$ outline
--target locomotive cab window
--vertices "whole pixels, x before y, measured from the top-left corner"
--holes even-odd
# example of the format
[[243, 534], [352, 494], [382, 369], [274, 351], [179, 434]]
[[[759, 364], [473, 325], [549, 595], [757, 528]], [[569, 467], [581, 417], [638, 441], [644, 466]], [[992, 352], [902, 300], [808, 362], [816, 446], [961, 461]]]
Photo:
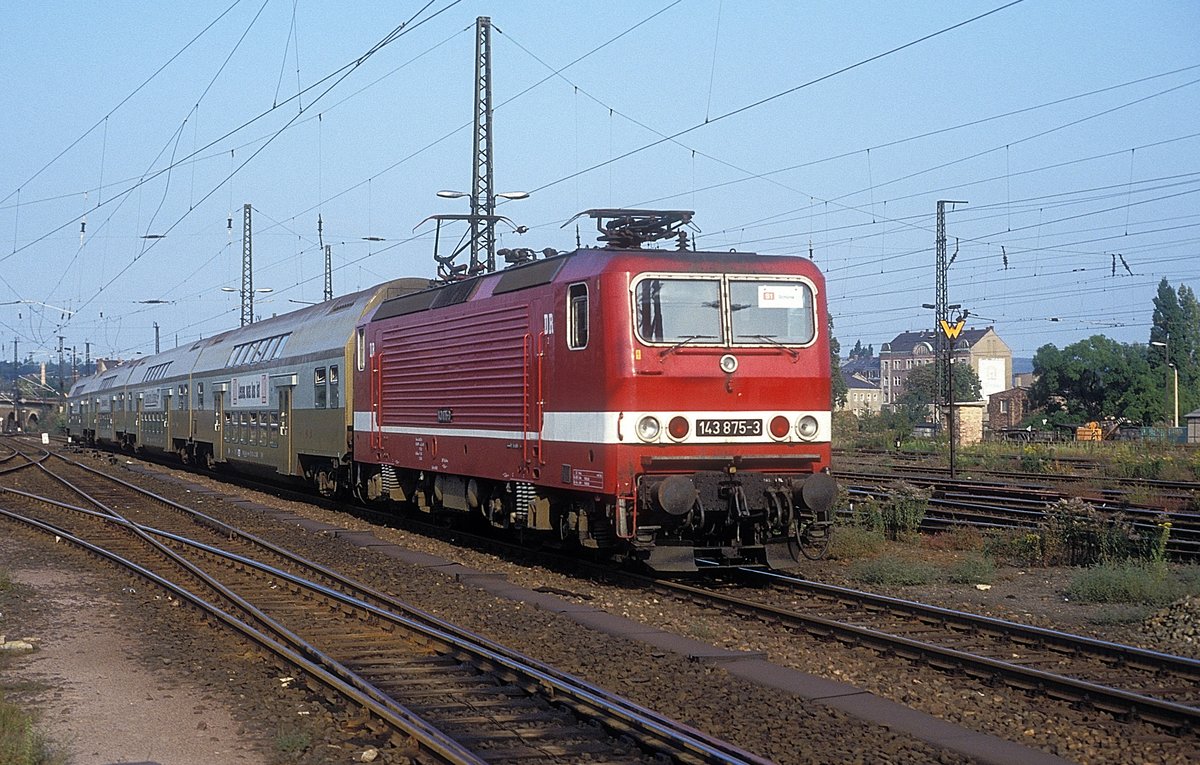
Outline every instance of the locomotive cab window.
[[587, 347], [589, 334], [589, 302], [587, 284], [580, 283], [570, 285], [568, 289], [567, 302], [567, 345], [570, 350], [579, 350]]
[[643, 278], [634, 288], [634, 321], [639, 338], [646, 343], [673, 343], [689, 342], [696, 345], [724, 344], [721, 310], [721, 281], [717, 278], [664, 278]]
[[814, 291], [806, 283], [786, 280], [738, 279], [731, 277], [729, 283], [731, 326], [734, 343], [742, 344], [760, 343], [802, 346], [811, 342], [815, 335]]

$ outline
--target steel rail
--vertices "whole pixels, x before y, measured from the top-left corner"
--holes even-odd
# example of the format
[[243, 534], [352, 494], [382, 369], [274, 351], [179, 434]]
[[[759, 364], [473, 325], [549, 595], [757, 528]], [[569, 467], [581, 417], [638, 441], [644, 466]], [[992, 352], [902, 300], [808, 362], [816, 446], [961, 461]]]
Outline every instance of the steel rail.
[[[548, 688], [559, 703], [571, 698], [578, 712], [594, 717], [618, 719], [618, 728], [629, 726], [625, 733], [640, 734], [660, 743], [646, 746], [663, 751], [683, 750], [686, 755], [701, 762], [739, 762], [763, 764], [767, 761], [743, 750], [557, 670], [453, 625], [337, 573], [199, 511], [182, 505], [136, 485], [56, 454], [61, 460], [88, 473], [117, 484], [189, 516], [220, 533], [237, 537], [281, 557], [294, 565], [306, 568], [344, 588], [360, 593], [363, 597], [355, 597], [257, 561], [173, 533], [134, 523], [126, 519], [43, 499], [73, 510], [115, 521], [260, 571], [291, 582], [349, 607], [363, 609], [374, 616], [410, 630], [417, 630], [455, 650], [465, 652], [525, 677], [527, 686]], [[77, 487], [77, 492], [99, 507], [104, 505]], [[362, 598], [370, 598], [385, 605], [383, 609]], [[36, 499], [41, 499], [23, 492], [9, 491]]]
[[[794, 611], [677, 582], [659, 581], [654, 585], [665, 591], [691, 598], [717, 602], [737, 612], [766, 618], [799, 627], [810, 633], [869, 644], [951, 669], [972, 668], [983, 670], [987, 678], [999, 677], [1015, 687], [1082, 702], [1118, 715], [1134, 715], [1143, 720], [1179, 731], [1195, 730], [1200, 722], [1200, 708], [1043, 670], [1033, 668], [821, 616]], [[1054, 640], [1064, 648], [1101, 653], [1118, 661], [1122, 658], [1174, 667], [1200, 677], [1200, 661], [987, 617], [795, 578], [754, 569], [739, 569], [746, 575], [768, 578], [808, 589], [826, 596], [842, 599], [850, 598], [876, 609], [901, 610], [943, 622], [953, 619], [961, 623], [1027, 637], [1030, 643]]]
[[[74, 535], [62, 528], [23, 515], [0, 506], [0, 515], [55, 537], [56, 541], [65, 541], [138, 576], [153, 585], [163, 589], [256, 644], [266, 651], [292, 664], [348, 700], [363, 707], [396, 729], [408, 735], [439, 760], [457, 765], [487, 765], [485, 761], [450, 738], [428, 725], [416, 715], [400, 713], [394, 704], [384, 704], [330, 670], [322, 663], [258, 629], [187, 589], [107, 549]], [[82, 508], [76, 508], [60, 503], [52, 503], [110, 520], [116, 518]]]

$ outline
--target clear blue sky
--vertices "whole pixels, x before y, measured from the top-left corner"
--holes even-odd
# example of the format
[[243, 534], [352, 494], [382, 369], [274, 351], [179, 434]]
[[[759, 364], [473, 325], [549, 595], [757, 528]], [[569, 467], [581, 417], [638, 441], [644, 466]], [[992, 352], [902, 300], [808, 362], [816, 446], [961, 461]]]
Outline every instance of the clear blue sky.
[[[1200, 287], [1200, 2], [1023, 2], [891, 53], [897, 48], [1005, 5], [1003, 1], [946, 3], [818, 3], [715, 0], [585, 3], [450, 1], [317, 3], [306, 0], [84, 3], [49, 0], [10, 7], [3, 20], [5, 88], [0, 96], [0, 332], [6, 359], [19, 337], [22, 357], [56, 358], [57, 334], [80, 351], [91, 341], [93, 356], [127, 357], [152, 351], [155, 322], [167, 347], [236, 326], [240, 278], [242, 204], [254, 205], [255, 285], [274, 289], [255, 305], [264, 316], [321, 299], [323, 258], [316, 239], [319, 213], [334, 254], [334, 288], [340, 294], [400, 276], [433, 276], [431, 230], [413, 227], [433, 212], [466, 212], [466, 203], [435, 198], [437, 189], [470, 187], [474, 18], [492, 16], [496, 189], [534, 192], [500, 210], [531, 230], [500, 245], [571, 248], [576, 230], [559, 227], [580, 209], [615, 206], [695, 209], [701, 248], [812, 254], [827, 275], [829, 300], [842, 346], [886, 342], [899, 331], [930, 326], [934, 291], [934, 214], [936, 199], [967, 200], [947, 218], [951, 244], [950, 299], [992, 324], [1019, 357], [1096, 334], [1145, 343], [1159, 279]], [[354, 68], [350, 65], [411, 16], [415, 26]]]

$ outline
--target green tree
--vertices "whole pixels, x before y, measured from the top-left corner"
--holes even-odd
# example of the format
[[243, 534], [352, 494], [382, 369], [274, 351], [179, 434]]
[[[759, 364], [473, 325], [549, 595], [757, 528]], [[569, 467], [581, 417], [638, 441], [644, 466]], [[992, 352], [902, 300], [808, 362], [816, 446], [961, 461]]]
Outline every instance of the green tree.
[[830, 355], [831, 389], [831, 409], [836, 410], [845, 406], [848, 398], [848, 387], [842, 376], [840, 368], [840, 344], [833, 332], [833, 318], [829, 315], [828, 322], [828, 327]]
[[874, 356], [873, 345], [863, 346], [860, 339], [858, 339], [848, 355], [848, 359], [852, 360], [860, 358], [870, 358]]
[[[941, 403], [937, 388], [936, 362], [919, 366], [911, 370], [905, 378], [904, 390], [897, 402], [901, 410], [911, 419], [918, 421], [926, 419], [929, 404]], [[952, 365], [953, 397], [955, 401], [975, 401], [980, 399], [981, 383], [975, 371], [969, 364], [957, 362]]]
[[1179, 400], [1178, 404], [1180, 415], [1185, 414], [1200, 406], [1200, 308], [1194, 291], [1186, 285], [1180, 285], [1177, 292], [1166, 279], [1161, 279], [1154, 302], [1154, 309], [1149, 337], [1150, 348], [1149, 355], [1152, 371], [1162, 382], [1164, 407], [1170, 412], [1174, 407], [1174, 368], [1178, 373]]
[[1164, 414], [1161, 378], [1156, 379], [1152, 373], [1148, 347], [1138, 344], [1122, 344], [1100, 334], [1059, 349], [1052, 344], [1039, 348], [1034, 357], [1034, 370], [1037, 377], [1030, 394], [1033, 406], [1042, 408], [1055, 420], [1077, 422], [1099, 420], [1109, 417], [1122, 417], [1141, 423], [1161, 422]]

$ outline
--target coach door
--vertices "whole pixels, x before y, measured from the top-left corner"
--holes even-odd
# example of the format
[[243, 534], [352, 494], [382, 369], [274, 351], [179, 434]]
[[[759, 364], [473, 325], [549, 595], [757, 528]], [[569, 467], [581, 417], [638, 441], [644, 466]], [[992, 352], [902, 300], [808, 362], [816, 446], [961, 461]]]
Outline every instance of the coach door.
[[292, 447], [292, 439], [290, 423], [291, 407], [291, 387], [277, 387], [278, 399], [279, 445], [283, 452], [283, 472], [288, 475], [293, 474], [294, 453]]
[[213, 392], [213, 403], [214, 417], [212, 426], [214, 457], [217, 462], [223, 462], [226, 458], [226, 442], [230, 436], [228, 431], [230, 424], [225, 418], [225, 392], [221, 386], [214, 385]]

